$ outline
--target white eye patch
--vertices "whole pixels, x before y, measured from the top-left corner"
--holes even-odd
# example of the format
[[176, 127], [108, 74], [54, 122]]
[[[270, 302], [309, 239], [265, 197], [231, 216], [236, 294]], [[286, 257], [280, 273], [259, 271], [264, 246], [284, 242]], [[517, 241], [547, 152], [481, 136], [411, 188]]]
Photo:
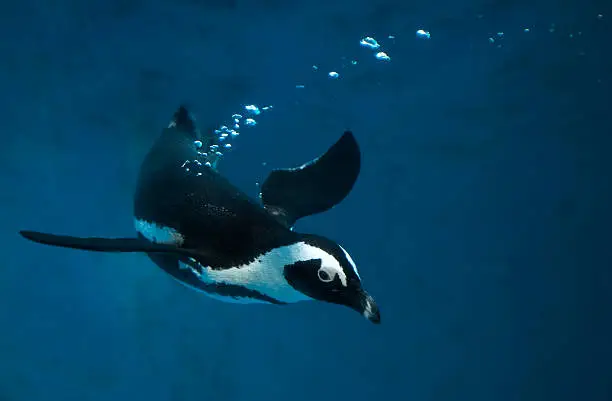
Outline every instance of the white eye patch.
[[347, 277], [340, 264], [335, 257], [321, 249], [303, 242], [299, 242], [288, 247], [290, 250], [289, 256], [293, 261], [319, 259], [321, 260], [321, 266], [317, 272], [317, 275], [320, 281], [325, 282], [329, 282], [333, 280], [338, 276], [343, 287], [347, 287], [348, 283]]
[[330, 267], [323, 266], [318, 270], [317, 274], [320, 281], [325, 282], [331, 282], [335, 279], [338, 274], [338, 272], [332, 268]]

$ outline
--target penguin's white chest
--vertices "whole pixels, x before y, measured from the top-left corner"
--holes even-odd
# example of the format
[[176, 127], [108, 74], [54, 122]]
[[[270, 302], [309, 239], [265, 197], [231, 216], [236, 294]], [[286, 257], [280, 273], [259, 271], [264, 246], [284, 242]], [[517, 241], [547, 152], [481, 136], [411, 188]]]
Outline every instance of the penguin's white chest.
[[[286, 281], [284, 274], [285, 266], [295, 263], [298, 252], [298, 245], [294, 244], [274, 249], [261, 255], [248, 264], [240, 265], [224, 269], [212, 269], [207, 266], [198, 265], [194, 260], [193, 264], [180, 262], [180, 268], [190, 269], [203, 283], [219, 286], [236, 286], [259, 293], [283, 303], [293, 303], [302, 301], [311, 300], [311, 298], [296, 290]], [[201, 291], [213, 298], [227, 302], [240, 303], [267, 303], [266, 301], [252, 297], [224, 296], [211, 292]]]
[[[179, 268], [191, 271], [200, 281], [207, 285], [201, 288], [195, 287], [179, 280], [181, 284], [214, 298], [225, 302], [240, 303], [279, 303], [292, 303], [313, 299], [294, 289], [286, 280], [284, 273], [285, 267], [293, 264], [297, 261], [311, 259], [313, 250], [318, 251], [314, 248], [305, 246], [302, 242], [276, 248], [260, 255], [249, 263], [230, 267], [223, 269], [212, 269], [208, 266], [204, 266], [195, 260], [185, 263], [179, 261]], [[135, 220], [136, 230], [149, 240], [156, 243], [183, 244], [184, 238], [180, 233], [173, 229], [142, 220]], [[226, 295], [222, 289], [231, 286], [233, 295]], [[242, 288], [246, 291], [238, 291]], [[260, 294], [265, 297], [256, 296]]]

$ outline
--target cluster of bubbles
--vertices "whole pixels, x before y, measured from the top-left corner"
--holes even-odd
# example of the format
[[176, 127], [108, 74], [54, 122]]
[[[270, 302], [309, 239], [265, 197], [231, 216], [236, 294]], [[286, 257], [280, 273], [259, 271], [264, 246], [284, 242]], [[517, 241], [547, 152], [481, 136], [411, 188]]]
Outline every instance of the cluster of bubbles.
[[[195, 172], [193, 167], [206, 165], [215, 168], [219, 160], [224, 156], [224, 152], [231, 150], [233, 140], [240, 135], [240, 131], [242, 127], [253, 127], [257, 125], [256, 119], [261, 113], [273, 108], [272, 105], [260, 107], [254, 104], [244, 106], [241, 113], [234, 113], [232, 116], [232, 123], [226, 125], [222, 125], [212, 132], [208, 133], [198, 140], [194, 141], [200, 160], [186, 161], [182, 166], [186, 171]], [[388, 62], [392, 60], [387, 53], [381, 49], [381, 45], [372, 37], [368, 36], [361, 39], [359, 42], [361, 46], [375, 51], [374, 56], [377, 60], [384, 62]], [[423, 30], [417, 30], [417, 37], [425, 39], [430, 39], [430, 33]], [[340, 73], [336, 71], [328, 71], [327, 76], [331, 79], [336, 79], [340, 78]], [[294, 87], [301, 89], [305, 88], [305, 85], [299, 84]], [[318, 66], [314, 65], [312, 67], [313, 71], [319, 71]], [[395, 35], [388, 35], [388, 39], [392, 40], [395, 39]], [[358, 61], [352, 60], [350, 65], [356, 65]]]
[[[386, 62], [392, 61], [391, 60], [390, 56], [385, 52], [381, 50], [381, 46], [375, 38], [367, 36], [361, 39], [359, 42], [361, 46], [375, 51], [374, 57], [378, 60]], [[336, 79], [340, 78], [340, 73], [336, 71], [331, 71], [327, 74], [330, 79]], [[351, 60], [352, 66], [357, 64], [357, 60]], [[395, 39], [395, 36], [389, 34], [388, 39]], [[314, 71], [318, 69], [317, 66], [313, 66]], [[303, 84], [297, 87], [303, 88]]]
[[[551, 23], [545, 28], [535, 26], [529, 27], [525, 27], [521, 28], [522, 32], [525, 33], [535, 32], [545, 30], [552, 34], [559, 33], [557, 25], [555, 23]], [[498, 48], [502, 48], [503, 43], [506, 36], [504, 32], [500, 31], [490, 35], [488, 39], [488, 42]], [[576, 32], [568, 32], [567, 36], [571, 39], [577, 38], [582, 36], [582, 31]], [[605, 17], [601, 13], [596, 15], [596, 19], [600, 21]], [[479, 19], [484, 17], [482, 15], [478, 15]]]
[[[204, 165], [215, 168], [219, 160], [224, 156], [224, 152], [231, 150], [233, 140], [240, 135], [240, 131], [242, 127], [253, 127], [257, 125], [256, 117], [264, 111], [270, 110], [274, 107], [270, 105], [261, 108], [253, 104], [244, 106], [244, 113], [235, 113], [231, 116], [232, 120], [231, 124], [221, 126], [199, 140], [195, 140], [194, 144], [200, 157], [204, 160]], [[198, 165], [202, 165], [201, 161], [186, 161], [182, 167], [189, 171], [189, 164], [194, 163]]]
[[[240, 113], [235, 113], [231, 116], [232, 120], [231, 124], [221, 126], [194, 142], [203, 163], [199, 161], [186, 161], [184, 166], [189, 172], [189, 164], [195, 163], [201, 165], [206, 165], [215, 168], [218, 161], [224, 156], [224, 152], [231, 150], [233, 140], [240, 135], [240, 128], [245, 127], [253, 127], [257, 125], [256, 119], [262, 112], [272, 109], [273, 106], [258, 107], [254, 104], [244, 106]], [[360, 46], [373, 51], [375, 59], [384, 62], [390, 62], [391, 58], [387, 52], [383, 50], [383, 46], [373, 36], [365, 36], [359, 40]], [[506, 38], [505, 32], [500, 31], [489, 35], [488, 43], [500, 49]], [[419, 40], [428, 40], [432, 38], [430, 32], [424, 29], [418, 29], [415, 36]], [[326, 74], [329, 79], [336, 80], [341, 79], [341, 74], [337, 71], [332, 70]], [[557, 31], [555, 24], [550, 24], [547, 29], [551, 34]], [[532, 32], [536, 27], [524, 27], [520, 29], [525, 33]], [[569, 33], [570, 38], [581, 36], [582, 32]], [[597, 20], [604, 20], [603, 14], [597, 14]], [[394, 41], [395, 35], [388, 35], [386, 39]], [[316, 65], [312, 65], [312, 70], [317, 72], [320, 68]], [[298, 84], [294, 88], [304, 89], [306, 85]], [[351, 60], [349, 64], [354, 65], [359, 63], [355, 60]], [[483, 14], [476, 17], [483, 18]]]
[[[378, 60], [384, 62], [390, 62], [391, 58], [387, 52], [383, 50], [381, 45], [375, 38], [370, 36], [362, 37], [359, 42], [360, 46], [374, 51], [374, 57]], [[416, 37], [419, 39], [430, 39], [431, 37], [429, 32], [422, 29], [416, 30]], [[330, 79], [336, 79], [340, 78], [340, 73], [336, 71], [331, 71], [327, 74]], [[388, 35], [387, 39], [391, 40], [395, 40], [395, 35]], [[357, 64], [357, 60], [352, 60], [351, 62], [352, 66]], [[314, 71], [318, 69], [317, 66], [313, 66]], [[305, 86], [300, 85], [296, 87], [302, 88]]]

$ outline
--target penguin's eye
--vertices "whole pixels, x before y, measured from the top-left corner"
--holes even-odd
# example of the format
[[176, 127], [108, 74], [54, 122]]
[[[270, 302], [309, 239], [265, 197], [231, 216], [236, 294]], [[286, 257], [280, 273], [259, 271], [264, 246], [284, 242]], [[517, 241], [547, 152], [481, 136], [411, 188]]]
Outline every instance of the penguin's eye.
[[318, 278], [323, 282], [331, 282], [334, 278], [335, 274], [332, 272], [331, 272], [324, 268], [322, 268], [318, 270]]

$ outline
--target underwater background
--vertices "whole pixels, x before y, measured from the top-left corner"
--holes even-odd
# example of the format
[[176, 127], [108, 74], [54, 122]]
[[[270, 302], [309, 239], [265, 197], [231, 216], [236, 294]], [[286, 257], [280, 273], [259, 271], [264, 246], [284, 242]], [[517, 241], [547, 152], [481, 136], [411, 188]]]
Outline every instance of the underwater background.
[[[612, 400], [612, 250], [611, 243], [612, 141], [612, 3], [608, 1], [458, 1], [106, 0], [25, 0], [0, 3], [0, 117], [0, 401], [45, 400], [251, 401], [490, 400]], [[252, 197], [271, 168], [296, 166], [324, 152], [347, 129], [352, 129], [363, 151], [362, 173], [350, 196], [333, 210], [300, 221], [295, 230], [326, 235], [342, 244], [355, 258], [365, 285], [381, 307], [382, 325], [373, 325], [346, 308], [319, 303], [303, 303], [284, 307], [224, 304], [182, 287], [142, 255], [90, 253], [35, 245], [18, 236], [20, 228], [78, 235], [133, 236], [132, 199], [139, 163], [181, 102], [188, 104], [203, 131], [211, 132], [251, 105], [273, 107], [252, 118], [256, 124], [244, 125], [219, 164], [220, 171]]]

